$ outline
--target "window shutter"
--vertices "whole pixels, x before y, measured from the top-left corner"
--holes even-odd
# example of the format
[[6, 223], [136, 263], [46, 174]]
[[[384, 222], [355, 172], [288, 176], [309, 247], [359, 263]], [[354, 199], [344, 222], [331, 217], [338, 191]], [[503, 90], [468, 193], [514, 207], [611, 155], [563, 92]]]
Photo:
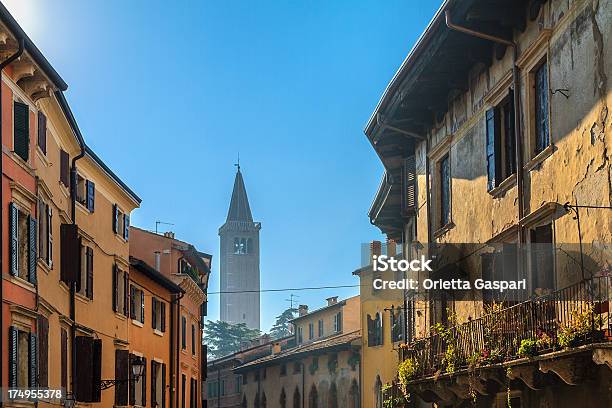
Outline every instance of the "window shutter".
[[38, 111], [38, 145], [43, 153], [45, 154], [47, 153], [46, 144], [47, 118], [42, 111]]
[[181, 346], [182, 344], [182, 349], [186, 349], [186, 319], [183, 315], [182, 320], [182, 328], [181, 326], [182, 341]]
[[[136, 382], [134, 381], [129, 381], [129, 405], [135, 405], [135, 388]], [[128, 374], [130, 379], [132, 379], [132, 363], [136, 356], [132, 354], [129, 355]]]
[[112, 227], [114, 233], [118, 233], [118, 209], [116, 204], [113, 204], [112, 209], [113, 212]]
[[135, 301], [135, 287], [131, 286], [130, 287], [130, 317], [131, 319], [135, 319], [135, 310], [136, 306]]
[[18, 375], [17, 373], [18, 365], [18, 331], [15, 327], [11, 326], [9, 328], [9, 387], [13, 388], [17, 388], [17, 379]]
[[143, 323], [144, 323], [145, 319], [145, 299], [144, 292], [142, 291], [140, 291], [141, 295], [140, 299], [141, 301], [141, 311], [140, 322]]
[[65, 391], [67, 388], [67, 373], [68, 369], [67, 364], [67, 347], [68, 343], [67, 338], [67, 332], [63, 327], [61, 330], [61, 352], [60, 356], [61, 362], [61, 386]]
[[11, 241], [10, 242], [10, 273], [14, 276], [18, 276], [19, 272], [18, 257], [18, 210], [14, 204], [10, 202], [9, 206], [10, 226]]
[[147, 370], [147, 362], [145, 358], [143, 356], [142, 360], [143, 364], [142, 379], [142, 406], [146, 408], [146, 380], [147, 374], [146, 376]]
[[126, 381], [129, 377], [129, 354], [127, 350], [115, 350], [115, 380], [120, 380], [115, 385], [115, 406], [124, 406], [128, 405], [128, 382]]
[[90, 212], [94, 212], [95, 202], [95, 183], [89, 180], [86, 180], [86, 197], [87, 207]]
[[60, 246], [61, 258], [60, 260], [61, 280], [67, 284], [77, 281], [80, 274], [80, 254], [81, 248], [80, 239], [78, 235], [78, 227], [73, 224], [62, 224], [60, 228]]
[[161, 331], [164, 332], [165, 332], [165, 328], [166, 312], [166, 306], [165, 302], [160, 302], [160, 306], [161, 319], [160, 317], [161, 323]]
[[156, 396], [156, 383], [157, 377], [156, 372], [157, 362], [153, 360], [151, 362], [151, 406], [157, 408], [158, 404]]
[[46, 210], [47, 224], [46, 229], [47, 237], [46, 235], [47, 257], [46, 261], [48, 265], [52, 266], [53, 258], [53, 254], [52, 231], [52, 209], [49, 205], [45, 205]]
[[29, 109], [28, 105], [18, 102], [14, 102], [14, 152], [21, 157], [24, 161], [28, 161], [29, 154], [28, 150], [29, 146]]
[[100, 386], [101, 382], [102, 355], [102, 339], [93, 339], [93, 367], [91, 379], [92, 381], [92, 398], [91, 402], [101, 402], [101, 390]]
[[129, 278], [128, 273], [124, 272], [123, 271], [124, 287], [124, 291], [123, 295], [124, 299], [124, 307], [123, 314], [128, 317], [129, 309], [128, 311], [129, 303], [128, 304], [129, 296], [128, 292], [129, 284]]
[[93, 249], [89, 247], [86, 247], [86, 264], [87, 270], [86, 295], [89, 299], [93, 299], [94, 288], [93, 287], [94, 283], [93, 268], [93, 263], [94, 259], [93, 258], [94, 254], [93, 253]]
[[41, 387], [48, 387], [48, 343], [49, 323], [47, 318], [43, 316], [39, 315], [37, 319], [38, 319], [38, 347], [39, 357], [38, 366], [39, 370], [38, 377], [38, 385]]
[[124, 215], [124, 227], [123, 236], [125, 240], [128, 240], [129, 238], [129, 231], [130, 219], [129, 215], [125, 214]]
[[486, 145], [487, 163], [488, 189], [489, 191], [496, 187], [499, 181], [501, 168], [500, 163], [501, 156], [500, 147], [500, 135], [501, 133], [499, 112], [497, 108], [491, 108], [486, 113]]
[[118, 296], [118, 277], [117, 266], [114, 264], [112, 268], [112, 308], [114, 312], [117, 312]]
[[153, 296], [151, 306], [152, 304], [152, 327], [153, 329], [157, 329], [156, 325], [157, 317], [157, 299], [154, 297]]
[[37, 388], [38, 364], [37, 341], [37, 335], [33, 333], [30, 333], [29, 338], [29, 348], [28, 363], [29, 373], [29, 388]]
[[94, 367], [93, 360], [93, 338], [85, 336], [77, 336], [75, 339], [75, 355], [79, 357], [76, 362], [76, 370], [74, 374], [74, 381], [75, 387], [74, 392], [76, 400], [82, 402], [92, 402], [93, 393], [92, 384], [93, 386], [92, 375]]
[[28, 216], [29, 232], [28, 239], [29, 237], [29, 261], [28, 278], [29, 282], [35, 285], [37, 284], [37, 227], [37, 223], [36, 219], [31, 216]]
[[65, 150], [60, 150], [60, 181], [64, 186], [69, 187], [70, 185], [70, 172], [69, 155]]
[[161, 399], [162, 399], [161, 403], [161, 407], [164, 408], [166, 407], [166, 364], [162, 362], [161, 367], [161, 371], [162, 379], [161, 384], [162, 388], [161, 393]]

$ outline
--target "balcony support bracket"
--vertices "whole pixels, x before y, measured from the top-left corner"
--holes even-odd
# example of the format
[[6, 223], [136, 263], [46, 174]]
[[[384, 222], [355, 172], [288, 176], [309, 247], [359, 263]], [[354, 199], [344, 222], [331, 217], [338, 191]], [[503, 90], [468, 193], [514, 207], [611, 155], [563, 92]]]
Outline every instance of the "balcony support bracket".
[[606, 364], [612, 371], [612, 348], [598, 348], [593, 351], [593, 357], [592, 355], [593, 360], [596, 364], [601, 365]]
[[558, 359], [546, 360], [539, 361], [539, 367], [540, 371], [547, 373], [551, 371], [564, 381], [567, 385], [577, 385], [582, 381], [585, 375], [586, 365], [584, 358], [580, 356], [575, 356], [571, 357], [567, 357]]
[[512, 380], [519, 379], [524, 383], [531, 389], [536, 391], [542, 389], [541, 385], [540, 387], [541, 381], [540, 374], [537, 367], [533, 365], [529, 364], [530, 365], [516, 366], [512, 367], [507, 373], [508, 378]]

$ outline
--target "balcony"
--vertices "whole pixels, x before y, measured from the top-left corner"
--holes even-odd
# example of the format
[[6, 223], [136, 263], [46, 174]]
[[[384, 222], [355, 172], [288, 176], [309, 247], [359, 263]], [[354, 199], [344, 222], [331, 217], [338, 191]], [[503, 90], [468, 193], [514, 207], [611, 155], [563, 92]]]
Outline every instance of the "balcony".
[[606, 364], [612, 369], [612, 318], [610, 312], [612, 297], [612, 276], [600, 276], [587, 279], [558, 291], [504, 308], [499, 307], [479, 318], [447, 328], [441, 325], [434, 325], [430, 336], [418, 339], [411, 344], [402, 347], [400, 351], [399, 383], [394, 385], [390, 392], [397, 394], [397, 390], [403, 388], [403, 392], [415, 392], [425, 400], [446, 402], [467, 399], [475, 392], [490, 396], [492, 383], [504, 388], [511, 380], [522, 380], [529, 388], [538, 389], [538, 382], [551, 381], [545, 375], [556, 374], [555, 378], [571, 385], [579, 383], [591, 363]]

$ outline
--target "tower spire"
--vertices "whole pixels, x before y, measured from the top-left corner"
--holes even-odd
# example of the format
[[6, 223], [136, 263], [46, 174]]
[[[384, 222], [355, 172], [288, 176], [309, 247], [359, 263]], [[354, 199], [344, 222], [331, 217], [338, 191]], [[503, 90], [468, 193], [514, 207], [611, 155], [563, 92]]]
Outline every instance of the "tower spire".
[[226, 221], [242, 221], [253, 222], [252, 215], [244, 182], [244, 180], [240, 169], [239, 156], [238, 161], [235, 165], [237, 168], [230, 205]]

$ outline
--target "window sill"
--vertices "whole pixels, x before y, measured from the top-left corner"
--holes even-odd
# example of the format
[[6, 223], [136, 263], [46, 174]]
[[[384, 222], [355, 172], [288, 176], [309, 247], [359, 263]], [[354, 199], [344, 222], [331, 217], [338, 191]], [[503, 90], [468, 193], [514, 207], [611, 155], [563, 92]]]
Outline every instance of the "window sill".
[[31, 292], [35, 293], [36, 289], [35, 285], [24, 279], [18, 276], [11, 275], [7, 275], [11, 278], [8, 279], [14, 284]]
[[84, 204], [77, 200], [76, 202], [75, 200], [76, 207], [81, 211], [86, 214], [90, 214], [93, 212], [90, 212], [88, 208]]
[[121, 242], [122, 243], [127, 243], [128, 241], [122, 236], [118, 233], [114, 233], [115, 238]]
[[127, 320], [127, 317], [123, 314], [119, 312], [115, 312], [115, 317], [121, 320]]
[[164, 333], [157, 329], [153, 329], [153, 333], [158, 336], [163, 337], [164, 335]]
[[433, 235], [434, 235], [434, 238], [439, 238], [455, 227], [455, 224], [451, 221], [446, 224], [435, 231]]
[[70, 198], [70, 192], [68, 186], [66, 186], [60, 181], [58, 181], [59, 187], [60, 185], [60, 190], [65, 197], [66, 199]]
[[29, 162], [22, 159], [18, 154], [13, 151], [10, 151], [10, 156], [16, 164], [31, 175], [34, 176], [35, 174], [33, 169], [29, 163]]
[[144, 323], [140, 322], [139, 320], [131, 319], [132, 324], [136, 326], [141, 327], [141, 328], [144, 327]]
[[90, 300], [86, 295], [77, 292], [75, 295], [76, 299], [77, 299], [82, 302], [87, 304], [91, 302], [91, 298]]
[[51, 272], [52, 268], [52, 263], [51, 265], [41, 258], [38, 258], [37, 263], [38, 266], [47, 274], [48, 274]]
[[42, 163], [45, 167], [49, 167], [51, 165], [50, 164], [46, 155], [38, 145], [36, 147], [36, 152], [37, 156]]
[[533, 170], [539, 170], [541, 164], [557, 150], [556, 146], [553, 144], [551, 144], [542, 151], [536, 155], [528, 162], [523, 167], [525, 171], [529, 172]]
[[495, 198], [500, 198], [504, 196], [509, 190], [516, 186], [517, 178], [516, 173], [514, 173], [501, 182], [499, 185], [487, 192]]

